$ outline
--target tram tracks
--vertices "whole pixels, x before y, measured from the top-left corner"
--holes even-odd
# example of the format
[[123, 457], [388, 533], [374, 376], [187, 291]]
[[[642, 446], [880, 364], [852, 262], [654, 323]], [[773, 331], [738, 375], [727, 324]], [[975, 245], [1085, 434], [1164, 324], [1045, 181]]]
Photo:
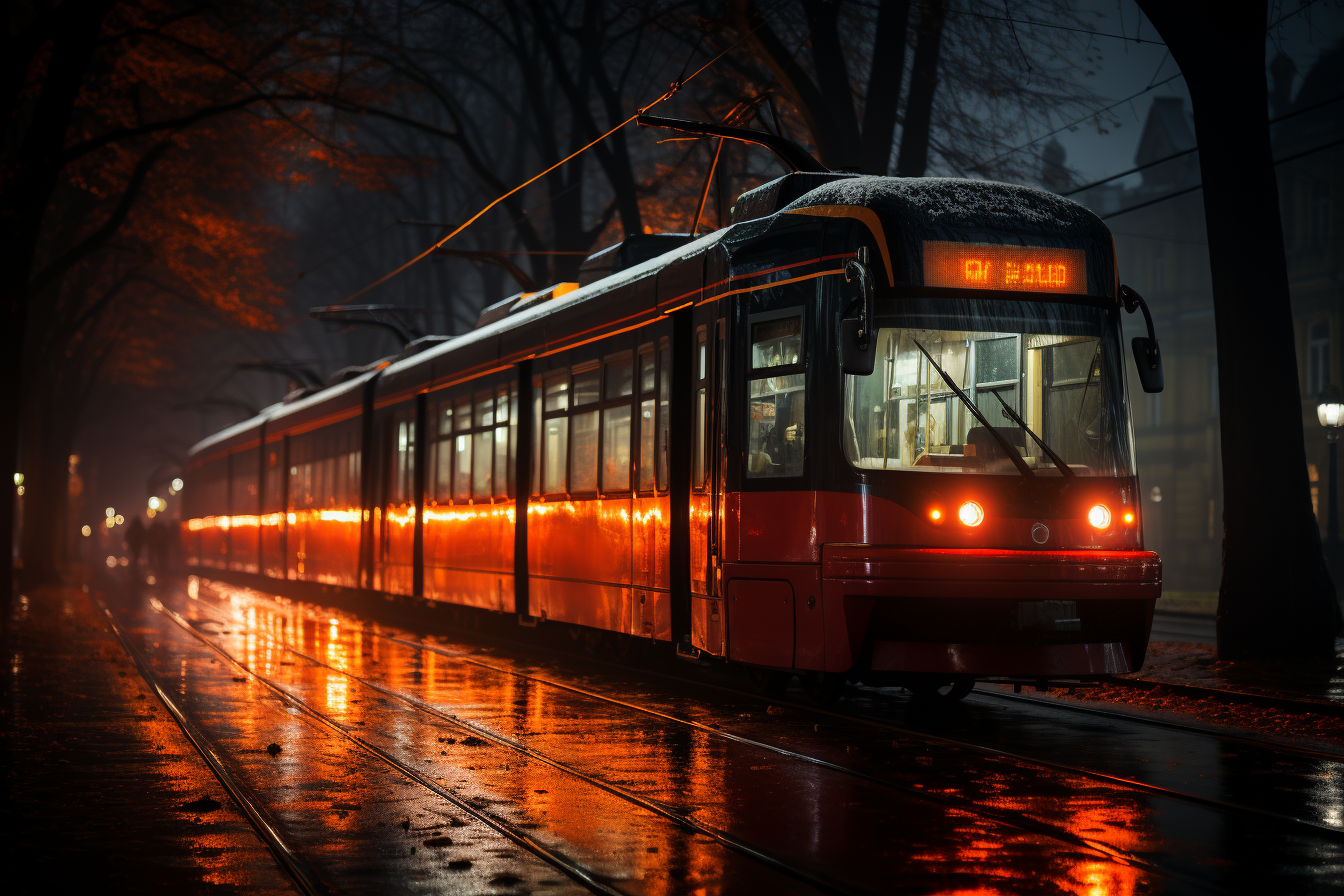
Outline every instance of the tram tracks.
[[143, 653], [123, 631], [109, 607], [98, 598], [91, 598], [105, 616], [112, 632], [136, 666], [142, 678], [175, 721], [185, 736], [235, 803], [243, 811], [249, 822], [280, 864], [305, 896], [325, 896], [329, 891], [308, 863], [286, 840], [258, 797], [232, 773], [213, 743], [202, 733], [173, 698]]
[[[685, 827], [704, 834], [736, 852], [832, 894], [863, 892], [826, 876], [787, 861], [724, 830], [700, 820], [690, 812], [651, 799], [589, 773], [506, 735], [442, 710], [410, 694], [341, 669], [274, 638], [273, 643], [291, 655], [324, 670], [337, 673], [366, 688], [392, 698], [460, 730], [526, 756]], [[952, 800], [844, 766], [657, 711], [644, 709], [646, 714], [790, 759], [812, 764], [951, 809], [955, 809], [1092, 852], [1105, 859], [1215, 892], [1219, 889], [1199, 880], [1187, 879], [1140, 857], [1016, 812], [973, 807], [963, 801]], [[306, 713], [322, 713], [244, 664], [175, 611], [155, 599], [151, 606], [281, 697], [301, 703]], [[546, 679], [512, 673], [535, 683], [555, 687], [632, 709], [639, 707]], [[454, 659], [464, 658], [435, 647], [389, 636], [381, 637], [413, 649], [426, 649]], [[466, 657], [472, 663], [498, 673], [507, 671]], [[231, 625], [234, 621], [212, 612], [217, 623]], [[338, 722], [328, 719], [328, 724], [343, 729]]]
[[[491, 741], [537, 760], [678, 823], [693, 828], [750, 857], [798, 877], [785, 862], [719, 828], [706, 824], [691, 813], [642, 796], [624, 787], [613, 784], [491, 729], [442, 710], [414, 696], [336, 667], [277, 640], [277, 646], [317, 667], [340, 674], [374, 691], [399, 700], [468, 733]], [[1162, 875], [1164, 870], [1140, 857], [1017, 812], [988, 810], [984, 807], [971, 808], [963, 801], [949, 799], [832, 762], [652, 710], [642, 709], [644, 713], [675, 723], [695, 728], [703, 733], [769, 752], [791, 760], [809, 763], [882, 787], [896, 790], [914, 798], [976, 814], [990, 820], [1096, 852], [1108, 858]], [[598, 696], [591, 692], [539, 678], [523, 676], [534, 682], [561, 688], [586, 697]], [[189, 621], [164, 606], [161, 611], [200, 638], [204, 637]], [[823, 889], [844, 889], [828, 879], [819, 877], [807, 881]], [[628, 708], [639, 708], [633, 704], [598, 697], [606, 702]], [[415, 650], [416, 642], [390, 639]], [[499, 668], [477, 662], [485, 668], [500, 672]], [[417, 649], [434, 649], [423, 645]]]
[[254, 679], [281, 700], [321, 726], [349, 741], [373, 757], [542, 860], [592, 891], [610, 896], [628, 896], [626, 892], [597, 877], [580, 863], [541, 842], [527, 831], [455, 794], [411, 765], [378, 746], [265, 676], [259, 674], [228, 651], [194, 628], [188, 621], [156, 599], [151, 599], [150, 606], [196, 639], [230, 665]]
[[[695, 729], [705, 734], [771, 752], [788, 759], [811, 763], [925, 800], [928, 800], [1103, 854], [1114, 860], [1172, 878], [1170, 870], [1096, 841], [1081, 837], [1022, 813], [995, 811], [979, 804], [941, 797], [879, 776], [691, 720], [552, 679], [496, 665], [481, 658], [421, 641], [365, 630], [369, 634], [414, 650], [427, 650], [451, 659], [551, 688], [556, 688]], [[1308, 819], [1196, 795], [1140, 781], [1040, 759], [847, 714], [824, 711], [792, 704], [797, 709], [876, 726], [924, 740], [965, 748], [1018, 763], [1086, 777], [1111, 785], [1193, 803], [1218, 812], [1253, 816], [1276, 824], [1299, 826], [1334, 839], [1344, 839], [1344, 831]], [[273, 643], [307, 662], [340, 673], [373, 690], [407, 703], [472, 733], [518, 750], [612, 792], [612, 788], [575, 768], [484, 727], [428, 705], [412, 695], [334, 667], [298, 650], [276, 638]], [[237, 625], [235, 621], [205, 602], [201, 604], [220, 625]], [[670, 818], [686, 821], [690, 816], [660, 804], [653, 808]], [[699, 829], [727, 844], [722, 832], [705, 827]], [[197, 637], [204, 637], [187, 620], [179, 618], [179, 624], [189, 627]], [[636, 804], [643, 798], [617, 787]]]
[[[1122, 788], [1144, 792], [1202, 806], [1214, 810], [1256, 817], [1264, 820], [1309, 828], [1314, 832], [1344, 841], [1344, 830], [1308, 819], [1235, 803], [1231, 803], [1133, 779], [1021, 754], [998, 748], [905, 727], [859, 715], [844, 713], [772, 698], [771, 703], [800, 711], [829, 716], [875, 727], [910, 737], [1011, 760], [1016, 763], [1041, 767], [1086, 778]], [[708, 734], [831, 768], [849, 775], [875, 781], [899, 789], [899, 785], [863, 772], [690, 720], [571, 685], [493, 665], [468, 655], [429, 644], [375, 632], [378, 637], [413, 648], [427, 650], [503, 674], [561, 689], [698, 729]], [[703, 684], [742, 697], [760, 697], [721, 685]], [[932, 795], [916, 790], [912, 792], [926, 798]], [[969, 811], [984, 812], [983, 807], [975, 807]]]
[[[1034, 766], [1086, 778], [1110, 785], [1198, 805], [1215, 811], [1259, 818], [1264, 821], [1301, 827], [1344, 842], [1344, 829], [1298, 816], [1216, 799], [1156, 784], [994, 747], [902, 726], [864, 715], [816, 707], [772, 697], [770, 703], [796, 710], [855, 722], [911, 737], [1005, 759], [1020, 765]], [[425, 642], [373, 631], [375, 637], [415, 649], [425, 650], [504, 675], [559, 689], [696, 729], [707, 734], [826, 767], [859, 778], [885, 784], [925, 799], [934, 796], [922, 790], [906, 790], [896, 783], [848, 767], [784, 749], [767, 743], [594, 691], [487, 662], [476, 656]], [[697, 682], [702, 686], [725, 691], [739, 697], [758, 700], [761, 696], [717, 683]], [[987, 809], [979, 804], [957, 803], [958, 808], [984, 815]], [[1342, 761], [1340, 756], [1325, 756], [1332, 761]], [[1071, 843], [1069, 836], [1057, 838]], [[1199, 732], [1205, 736], [1217, 736], [1207, 732]], [[651, 672], [661, 677], [666, 673]], [[995, 819], [1011, 824], [1007, 819]]]
[[1344, 704], [1317, 700], [1309, 700], [1236, 690], [1145, 679], [1133, 679], [1112, 677], [1106, 680], [1107, 684], [1128, 689], [1148, 692], [1163, 689], [1188, 697], [1212, 699], [1232, 705], [1248, 705], [1297, 713], [1322, 715], [1334, 718], [1344, 718]]
[[[1110, 860], [1209, 890], [1216, 887], [1203, 880], [1188, 880], [1166, 867], [1065, 830], [1025, 814], [999, 812], [980, 803], [944, 798], [846, 765], [791, 750], [669, 712], [490, 661], [480, 656], [409, 637], [366, 629], [364, 634], [416, 651], [426, 651], [488, 671], [595, 700], [697, 730], [703, 734], [768, 751], [791, 760], [810, 763], [907, 794], [1107, 855]], [[1027, 767], [1036, 767], [1090, 779], [1127, 790], [1143, 792], [1201, 806], [1221, 814], [1256, 818], [1286, 831], [1292, 829], [1337, 841], [1344, 840], [1344, 830], [1301, 816], [1202, 796], [1174, 788], [1017, 753], [1004, 749], [910, 728], [859, 714], [821, 709], [771, 697], [771, 704], [882, 729], [924, 741], [965, 749]], [[414, 696], [329, 665], [294, 649], [277, 638], [274, 643], [310, 663], [345, 675], [363, 685], [425, 711], [500, 744], [498, 733], [424, 703]], [[196, 605], [222, 625], [237, 626], [241, 620], [228, 617], [226, 607], [203, 601]], [[696, 681], [698, 686], [714, 688], [758, 702], [762, 696], [721, 684]], [[1291, 747], [1289, 751], [1339, 763], [1344, 757]], [[558, 769], [585, 774], [551, 758], [532, 749], [534, 757]], [[1228, 738], [1221, 732], [1175, 725], [1205, 737]], [[1267, 749], [1281, 749], [1281, 745], [1243, 737], [1246, 744]], [[685, 683], [685, 677], [655, 671], [648, 674]], [[672, 816], [685, 818], [687, 814], [660, 804]], [[265, 594], [253, 593], [264, 605], [272, 603]], [[1137, 721], [1127, 714], [1113, 713], [1127, 722]], [[588, 658], [597, 665], [612, 666], [611, 662]], [[285, 613], [293, 608], [272, 605]], [[590, 783], [603, 784], [589, 776]]]

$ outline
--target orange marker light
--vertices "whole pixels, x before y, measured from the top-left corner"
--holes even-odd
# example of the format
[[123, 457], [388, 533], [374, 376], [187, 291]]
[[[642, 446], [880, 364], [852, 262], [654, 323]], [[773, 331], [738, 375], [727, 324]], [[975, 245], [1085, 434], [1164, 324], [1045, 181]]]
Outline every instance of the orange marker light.
[[1126, 510], [1121, 517], [1125, 525], [1130, 526], [1134, 524], [1135, 520], [1135, 515], [1132, 511]]
[[984, 520], [984, 510], [979, 504], [973, 501], [969, 501], [962, 504], [958, 510], [958, 517], [963, 524], [969, 527], [978, 527]]
[[1099, 530], [1103, 530], [1109, 527], [1111, 523], [1111, 512], [1104, 504], [1096, 504], [1091, 507], [1087, 514], [1087, 518], [1090, 525]]
[[941, 523], [943, 516], [941, 509], [935, 508], [930, 511], [929, 516], [930, 520], [935, 523]]

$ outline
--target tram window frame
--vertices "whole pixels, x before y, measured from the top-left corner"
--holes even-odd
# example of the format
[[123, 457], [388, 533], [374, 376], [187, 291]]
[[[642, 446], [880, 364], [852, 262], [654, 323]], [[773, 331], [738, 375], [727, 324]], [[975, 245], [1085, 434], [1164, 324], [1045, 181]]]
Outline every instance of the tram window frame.
[[[486, 386], [479, 383], [468, 384], [469, 392], [456, 391], [445, 394], [433, 403], [434, 433], [428, 437], [433, 440], [433, 467], [426, 498], [431, 506], [466, 506], [501, 503], [514, 496], [514, 476], [512, 468], [516, 454], [517, 383], [497, 382]], [[481, 470], [478, 463], [482, 458], [489, 464], [488, 487], [480, 487]], [[467, 467], [461, 470], [461, 455], [467, 456]]]
[[[665, 336], [533, 375], [532, 385], [533, 417], [533, 448], [530, 495], [541, 503], [550, 500], [589, 500], [666, 494], [668, 489], [667, 438], [671, 354], [670, 339]], [[578, 416], [593, 414], [596, 464], [593, 479], [575, 487], [576, 464], [588, 462], [576, 452], [577, 440], [583, 436], [576, 425]], [[627, 454], [628, 478], [617, 476], [613, 485], [605, 468], [612, 444], [608, 431], [612, 421], [622, 410], [629, 414], [628, 430], [620, 448]], [[648, 401], [654, 402], [651, 426], [656, 446], [652, 459], [654, 486], [645, 488], [641, 450], [642, 404]], [[553, 457], [553, 440], [546, 435], [552, 422], [564, 419], [556, 436], [564, 440], [563, 460]], [[644, 388], [641, 365], [646, 357], [653, 358], [653, 388]], [[557, 461], [563, 464], [563, 470], [556, 469]], [[582, 403], [576, 401], [582, 391]]]
[[[747, 314], [746, 327], [746, 354], [742, 396], [743, 422], [743, 481], [761, 483], [761, 487], [773, 487], [766, 484], [784, 479], [796, 480], [806, 475], [807, 461], [806, 419], [809, 388], [806, 366], [808, 347], [807, 305], [793, 304], [784, 307]], [[751, 416], [753, 384], [760, 382], [769, 383], [779, 379], [801, 377], [802, 385], [800, 390], [803, 404], [803, 430], [801, 460], [792, 471], [787, 464], [779, 464], [783, 469], [777, 473], [753, 470]], [[783, 320], [795, 317], [798, 321], [798, 359], [795, 363], [759, 366], [755, 365], [755, 338], [758, 326]], [[784, 394], [776, 390], [771, 395]]]
[[[539, 386], [540, 414], [536, 428], [537, 432], [538, 478], [536, 494], [543, 500], [550, 498], [564, 499], [568, 497], [569, 471], [569, 427], [571, 375], [568, 367], [549, 371], [537, 378], [540, 382]], [[560, 461], [560, 470], [554, 470], [555, 461], [547, 447], [546, 428], [550, 421], [563, 419], [563, 432], [558, 434], [564, 449], [564, 456]], [[560, 489], [550, 488], [558, 471]]]
[[[631, 494], [637, 487], [637, 473], [634, 460], [635, 412], [640, 385], [636, 382], [636, 364], [638, 357], [634, 349], [625, 349], [604, 356], [601, 369], [601, 413], [599, 417], [598, 469], [597, 490], [598, 497], [613, 497]], [[613, 412], [623, 408], [626, 412], [625, 463], [624, 484], [616, 483], [609, 485], [607, 480], [608, 422]], [[628, 365], [628, 391], [623, 394], [612, 395], [613, 385], [611, 378], [622, 363]]]
[[[634, 468], [632, 486], [636, 493], [642, 496], [651, 496], [656, 494], [658, 487], [659, 433], [659, 345], [655, 342], [646, 342], [637, 347], [634, 357], [634, 413], [638, 426], [633, 428], [632, 464]], [[650, 376], [649, 382], [645, 384], [645, 370], [646, 360]], [[645, 418], [645, 405], [649, 406], [649, 417]], [[645, 448], [646, 440], [650, 446], [646, 456]]]
[[710, 403], [712, 397], [709, 391], [712, 378], [712, 357], [708, 323], [696, 326], [692, 348], [692, 363], [693, 381], [691, 398], [693, 423], [691, 469], [691, 492], [696, 495], [705, 493], [711, 470], [709, 460], [711, 454], [708, 447]]

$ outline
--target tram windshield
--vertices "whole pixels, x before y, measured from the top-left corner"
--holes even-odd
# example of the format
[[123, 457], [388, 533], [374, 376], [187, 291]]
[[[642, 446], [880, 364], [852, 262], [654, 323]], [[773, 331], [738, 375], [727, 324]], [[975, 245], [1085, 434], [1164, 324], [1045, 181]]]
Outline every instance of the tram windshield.
[[849, 462], [864, 471], [909, 469], [933, 472], [1019, 475], [1023, 466], [1038, 476], [1063, 476], [1063, 470], [1037, 442], [1038, 436], [1071, 471], [1080, 476], [1129, 476], [1134, 466], [1124, 399], [1123, 366], [1116, 322], [1111, 312], [1091, 305], [984, 299], [902, 299], [897, 314], [885, 314], [879, 305], [876, 362], [871, 376], [846, 376], [843, 445]]

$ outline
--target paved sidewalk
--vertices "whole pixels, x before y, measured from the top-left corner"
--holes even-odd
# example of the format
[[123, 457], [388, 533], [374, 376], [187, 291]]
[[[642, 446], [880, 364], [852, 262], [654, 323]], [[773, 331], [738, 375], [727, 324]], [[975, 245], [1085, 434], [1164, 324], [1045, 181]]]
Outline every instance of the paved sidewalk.
[[1218, 660], [1215, 647], [1211, 645], [1176, 641], [1158, 641], [1155, 637], [1141, 672], [1117, 677], [1240, 692], [1255, 695], [1344, 705], [1344, 644], [1337, 640], [1337, 657], [1332, 661], [1268, 662], [1230, 662]]
[[87, 595], [75, 588], [51, 588], [16, 596], [11, 643], [9, 700], [3, 709], [3, 793], [0, 799], [7, 893], [56, 893], [88, 888], [91, 892], [214, 893], [293, 893], [295, 888], [143, 680]]

